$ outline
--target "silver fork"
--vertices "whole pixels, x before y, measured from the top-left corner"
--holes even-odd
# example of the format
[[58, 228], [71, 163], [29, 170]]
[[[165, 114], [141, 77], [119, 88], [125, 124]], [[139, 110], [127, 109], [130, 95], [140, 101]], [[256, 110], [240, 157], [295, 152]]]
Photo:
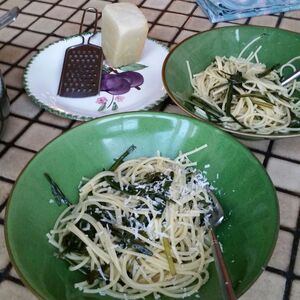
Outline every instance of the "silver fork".
[[213, 202], [213, 206], [212, 210], [208, 215], [208, 234], [211, 240], [212, 249], [215, 261], [216, 268], [218, 277], [222, 292], [223, 298], [225, 300], [235, 300], [237, 299], [234, 292], [232, 285], [223, 257], [219, 242], [218, 241], [214, 229], [217, 226], [223, 221], [224, 217], [224, 212], [217, 198], [211, 190], [207, 187], [206, 189], [210, 198]]
[[281, 83], [282, 87], [283, 86], [296, 79], [299, 77], [300, 77], [300, 70], [299, 70], [295, 72], [289, 77], [283, 81]]

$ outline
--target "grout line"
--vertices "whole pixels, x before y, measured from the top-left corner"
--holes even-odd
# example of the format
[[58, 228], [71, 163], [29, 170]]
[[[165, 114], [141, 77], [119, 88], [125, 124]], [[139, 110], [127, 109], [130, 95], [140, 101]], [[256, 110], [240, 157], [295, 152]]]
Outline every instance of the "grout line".
[[281, 276], [286, 278], [286, 272], [282, 270], [269, 266], [268, 265], [265, 269], [265, 270], [270, 272], [273, 273], [274, 273]]
[[[74, 24], [80, 24], [69, 20], [90, 1], [86, 0], [78, 8], [61, 5], [59, 0], [55, 3], [46, 11], [40, 16], [34, 15], [35, 17], [44, 17], [62, 22], [62, 23], [50, 33], [44, 33], [29, 29], [38, 19], [36, 19], [25, 28], [15, 27], [12, 22], [11, 28], [20, 30], [21, 31], [6, 43], [3, 42], [1, 49], [6, 45], [11, 45], [25, 49], [30, 51], [12, 64], [8, 63], [9, 67], [4, 74], [6, 74], [16, 67], [26, 69], [18, 64], [32, 51], [40, 51], [38, 47], [50, 37], [62, 38], [63, 37], [54, 33], [67, 22]], [[280, 230], [292, 233], [294, 237], [288, 271], [284, 271], [271, 267], [266, 267], [266, 271], [285, 277], [286, 281], [283, 300], [288, 300], [290, 297], [292, 284], [294, 280], [300, 280], [300, 276], [294, 274], [294, 270], [297, 251], [299, 243], [300, 233], [300, 215], [297, 221], [297, 228], [294, 230], [285, 226], [280, 226]], [[34, 118], [26, 117], [11, 113], [11, 115], [29, 121], [29, 122], [18, 135], [17, 134], [11, 142], [2, 142], [4, 146], [0, 153], [0, 159], [7, 151], [13, 147], [36, 154], [38, 151], [15, 145], [15, 143], [20, 136], [24, 134], [27, 129], [33, 124], [37, 123], [62, 130], [62, 132], [66, 132], [75, 124], [76, 120], [71, 120], [68, 126], [62, 127], [58, 125], [45, 122], [38, 119], [46, 112], [42, 109]], [[185, 25], [191, 17], [206, 19], [206, 17], [192, 15], [198, 7], [197, 4], [189, 14], [174, 12], [173, 13], [188, 16], [188, 17], [182, 26], [170, 26], [157, 23], [164, 13], [169, 12], [168, 9], [172, 3], [172, 0], [163, 10], [153, 9], [150, 7], [143, 7], [147, 0], [143, 0], [138, 6], [160, 12], [153, 22], [149, 22], [150, 26], [149, 31], [157, 25], [162, 26], [179, 28], [177, 32], [171, 41], [160, 40], [164, 43], [170, 45], [174, 44], [176, 40], [183, 30], [187, 30], [192, 32], [199, 33], [198, 29], [184, 29]], [[13, 44], [13, 41], [21, 34], [26, 31], [45, 35], [45, 38], [40, 41], [34, 48]], [[274, 142], [271, 140], [266, 151], [259, 150], [247, 147], [253, 152], [265, 155], [263, 163], [264, 167], [267, 168], [270, 158], [275, 158], [294, 163], [300, 164], [300, 160], [292, 159], [278, 155], [272, 153], [273, 146]], [[73, 9], [75, 10], [66, 20], [52, 18], [44, 15], [56, 5]], [[8, 274], [13, 269], [10, 262], [2, 272], [0, 269], [0, 282], [7, 280], [23, 286], [22, 281]], [[283, 19], [288, 19], [300, 21], [300, 19], [285, 16], [282, 12], [280, 15], [276, 15], [277, 19], [276, 27], [279, 27]], [[11, 99], [11, 103], [17, 100], [20, 95], [24, 92], [23, 88], [8, 86], [8, 88], [18, 92], [16, 96]], [[290, 195], [300, 197], [300, 194], [283, 188], [276, 187], [277, 192], [283, 192]], [[0, 176], [0, 180], [14, 185], [15, 180]], [[167, 98], [165, 102], [157, 109], [161, 111], [169, 104], [171, 98]], [[31, 2], [30, 0], [27, 5], [22, 8], [21, 13], [32, 16], [33, 14], [22, 12]], [[0, 206], [0, 212], [6, 207], [7, 199]], [[250, 23], [251, 18], [247, 18], [245, 25]], [[216, 27], [218, 23], [213, 23], [210, 28]], [[4, 223], [4, 219], [0, 219], [0, 225]], [[49, 2], [39, 1], [36, 2], [51, 4]], [[84, 26], [91, 28], [92, 24]], [[185, 1], [189, 3], [194, 3], [194, 1]], [[1, 1], [2, 4], [8, 1]]]
[[295, 196], [300, 198], [300, 193], [292, 191], [290, 191], [286, 189], [279, 187], [275, 187], [276, 191], [285, 193], [290, 195]]
[[[67, 18], [63, 20], [59, 19], [51, 18], [49, 18], [60, 22], [62, 23], [51, 32], [49, 33], [45, 33], [38, 31], [37, 31], [30, 29], [30, 26], [34, 23], [40, 18], [42, 17], [47, 18], [46, 14], [55, 7], [55, 5], [51, 5], [51, 7], [42, 14], [40, 15], [25, 13], [24, 14], [32, 16], [39, 17], [31, 23], [26, 27], [21, 29], [21, 32], [17, 35], [13, 37], [10, 41], [4, 44], [5, 45], [11, 45], [25, 49], [33, 51], [40, 51], [39, 46], [45, 42], [49, 37], [62, 38], [64, 37], [54, 33], [67, 22], [74, 23], [74, 24], [78, 24], [80, 23], [69, 21], [69, 20], [89, 2], [87, 1], [83, 2], [79, 7], [72, 9], [75, 9], [73, 13]], [[14, 39], [25, 31], [28, 32], [36, 33], [41, 34], [45, 36], [35, 47], [28, 47], [20, 45], [14, 44], [12, 42]], [[24, 56], [13, 64], [10, 64], [11, 67], [3, 73], [4, 77], [13, 67], [17, 66], [17, 67], [25, 69], [25, 67], [20, 66], [16, 65], [30, 53], [26, 53]], [[25, 6], [23, 7], [21, 13], [23, 9], [27, 7], [31, 2], [30, 2]], [[12, 26], [13, 28], [13, 22], [12, 24], [11, 28]]]
[[283, 17], [284, 15], [284, 13], [280, 13], [279, 18], [277, 15], [276, 17], [278, 18], [275, 26], [277, 28], [279, 28], [280, 25]]
[[8, 263], [8, 264], [4, 269], [2, 272], [0, 269], [0, 284], [5, 280], [11, 270], [12, 266], [11, 263]]
[[21, 286], [24, 286], [23, 282], [19, 279], [14, 277], [9, 274], [8, 274], [6, 278], [6, 280], [12, 281], [12, 282], [17, 284]]
[[[189, 14], [184, 14], [188, 16], [184, 23], [180, 27], [178, 31], [170, 42], [170, 47], [173, 43], [174, 45], [177, 38], [181, 33], [183, 30], [187, 30], [185, 28], [185, 26], [188, 22], [190, 19], [190, 18], [195, 17], [194, 14], [194, 13], [197, 9], [198, 6], [196, 4]], [[167, 7], [171, 6], [172, 2], [169, 3], [171, 4]], [[179, 12], [178, 14], [180, 14]]]
[[[0, 205], [0, 212], [2, 212], [5, 208], [6, 207], [9, 196], [8, 196], [6, 200]], [[4, 219], [3, 222], [4, 224]]]
[[13, 185], [15, 182], [16, 181], [2, 176], [0, 176], [0, 181], [5, 181], [3, 182], [9, 183]]
[[272, 149], [274, 142], [275, 141], [271, 140], [268, 146], [267, 150], [265, 154], [265, 157], [263, 161], [263, 165], [266, 169], [270, 158]]
[[287, 157], [285, 157], [281, 155], [274, 154], [270, 152], [270, 153], [266, 152], [269, 150], [265, 151], [250, 147], [247, 148], [254, 152], [255, 152], [259, 154], [266, 155], [268, 154], [268, 161], [270, 158], [274, 158], [286, 161], [297, 164], [300, 164], [300, 159], [295, 159]]
[[284, 292], [284, 296], [283, 298], [284, 300], [288, 300], [290, 296], [292, 287], [293, 280], [295, 276], [294, 275], [294, 269], [296, 262], [296, 260], [298, 249], [300, 237], [300, 207], [299, 209], [297, 223], [293, 241], [292, 248], [290, 255], [290, 261], [287, 274], [287, 279]]
[[288, 232], [294, 235], [296, 230], [296, 229], [291, 228], [283, 225], [280, 225], [280, 230], [287, 232]]

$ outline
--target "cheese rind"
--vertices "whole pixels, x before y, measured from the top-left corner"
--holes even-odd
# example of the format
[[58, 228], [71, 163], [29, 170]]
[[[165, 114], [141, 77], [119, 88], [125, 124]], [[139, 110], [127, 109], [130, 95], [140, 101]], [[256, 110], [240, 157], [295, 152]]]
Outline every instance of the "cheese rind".
[[102, 47], [107, 63], [113, 67], [117, 67], [137, 62], [141, 58], [148, 31], [148, 26], [146, 18], [136, 5], [129, 3], [114, 3], [106, 5], [102, 12]]

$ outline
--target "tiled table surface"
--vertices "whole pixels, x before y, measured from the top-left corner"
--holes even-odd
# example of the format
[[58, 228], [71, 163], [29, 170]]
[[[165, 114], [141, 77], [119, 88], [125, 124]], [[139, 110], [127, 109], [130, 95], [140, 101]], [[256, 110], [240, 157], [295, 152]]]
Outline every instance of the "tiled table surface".
[[[107, 3], [117, 1], [83, 0], [44, 0], [38, 1], [16, 0], [0, 1], [0, 15], [10, 8], [18, 5], [21, 9], [21, 13], [14, 23], [0, 31], [0, 67], [4, 75], [11, 101], [11, 114], [9, 118], [7, 130], [0, 141], [0, 299], [6, 300], [19, 299], [37, 299], [23, 285], [10, 263], [4, 240], [4, 217], [6, 204], [9, 193], [20, 172], [29, 160], [47, 143], [65, 131], [79, 123], [74, 121], [57, 117], [41, 109], [30, 101], [23, 89], [22, 76], [26, 65], [29, 60], [38, 50], [59, 39], [77, 33], [83, 8], [92, 6], [102, 10]], [[240, 298], [244, 300], [256, 299], [273, 300], [289, 299], [293, 300], [300, 299], [300, 247], [299, 243], [300, 219], [299, 215], [300, 201], [300, 138], [278, 141], [243, 141], [253, 152], [266, 168], [272, 179], [278, 193], [280, 212], [280, 230], [277, 244], [272, 257], [266, 269], [253, 286]], [[193, 34], [216, 27], [244, 24], [263, 25], [282, 28], [300, 32], [300, 11], [243, 19], [228, 23], [211, 24], [194, 1], [174, 0], [130, 0], [141, 7], [149, 22], [150, 27], [149, 36], [159, 40], [170, 47]], [[183, 113], [168, 100], [158, 109], [166, 111]], [[86, 27], [90, 25], [91, 20], [87, 20]]]

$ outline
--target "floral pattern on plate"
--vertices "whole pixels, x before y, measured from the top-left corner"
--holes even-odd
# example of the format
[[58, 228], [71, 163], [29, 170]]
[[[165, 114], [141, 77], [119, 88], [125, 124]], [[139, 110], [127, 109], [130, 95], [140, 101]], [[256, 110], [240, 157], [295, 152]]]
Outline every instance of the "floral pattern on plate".
[[97, 98], [96, 103], [100, 104], [98, 111], [110, 110], [115, 111], [119, 109], [117, 102], [124, 102], [125, 96], [120, 95], [126, 94], [133, 88], [141, 91], [141, 86], [144, 82], [144, 76], [135, 70], [141, 70], [147, 67], [147, 66], [140, 64], [133, 64], [117, 69], [112, 68], [106, 65], [103, 66], [101, 82], [101, 91], [106, 92], [111, 95], [110, 99], [104, 96]]
[[[74, 36], [56, 42], [46, 47], [33, 57], [27, 66], [24, 75], [24, 86], [25, 90], [31, 99], [38, 105], [50, 112], [63, 117], [73, 119], [85, 121], [106, 115], [118, 112], [122, 112], [144, 110], [150, 109], [162, 102], [166, 97], [166, 92], [163, 85], [161, 73], [164, 60], [168, 53], [168, 49], [157, 41], [149, 39], [146, 40], [143, 54], [141, 60], [136, 63], [115, 69], [110, 68], [104, 61], [103, 70], [103, 77], [108, 77], [109, 86], [101, 86], [101, 93], [95, 96], [82, 98], [72, 98], [62, 97], [57, 94], [60, 76], [64, 59], [65, 51], [68, 47], [81, 43], [81, 36]], [[90, 40], [96, 45], [101, 45], [101, 34], [99, 33]], [[128, 89], [128, 84], [123, 80], [131, 82]]]

